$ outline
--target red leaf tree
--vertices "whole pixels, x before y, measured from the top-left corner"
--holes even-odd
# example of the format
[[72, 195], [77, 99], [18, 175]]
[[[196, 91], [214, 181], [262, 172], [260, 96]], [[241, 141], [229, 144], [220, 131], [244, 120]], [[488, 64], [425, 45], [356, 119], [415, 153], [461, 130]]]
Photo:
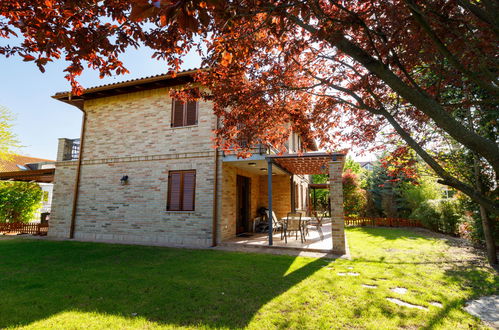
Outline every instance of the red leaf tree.
[[[164, 60], [176, 71], [181, 64], [182, 55], [194, 48], [198, 49], [208, 70], [200, 72], [197, 81], [209, 87], [210, 94], [202, 95], [214, 101], [215, 112], [224, 124], [217, 132], [219, 145], [236, 144], [242, 137], [249, 142], [266, 142], [281, 147], [289, 132], [289, 126], [303, 134], [306, 142], [316, 138], [322, 147], [330, 150], [354, 144], [360, 148], [370, 148], [381, 133], [395, 134], [433, 169], [443, 183], [463, 192], [489, 212], [499, 214], [495, 192], [464, 181], [447, 170], [434, 151], [441, 139], [448, 138], [476, 155], [496, 178], [499, 171], [499, 149], [495, 139], [483, 134], [470, 122], [455, 115], [456, 108], [467, 108], [478, 118], [482, 118], [498, 98], [498, 2], [490, 0], [378, 0], [348, 1], [238, 0], [234, 1], [112, 0], [99, 1], [27, 0], [3, 0], [0, 5], [0, 36], [6, 38], [19, 35], [22, 43], [14, 46], [0, 46], [0, 54], [22, 56], [27, 61], [34, 61], [41, 70], [48, 61], [63, 57], [71, 63], [66, 70], [75, 94], [83, 91], [75, 79], [86, 66], [99, 70], [102, 76], [129, 72], [118, 58], [129, 47], [147, 46], [155, 50], [154, 57]], [[458, 90], [462, 96], [458, 102], [445, 102], [451, 90]], [[489, 244], [493, 240], [485, 220], [484, 227]], [[496, 262], [495, 256], [489, 245], [489, 259]]]

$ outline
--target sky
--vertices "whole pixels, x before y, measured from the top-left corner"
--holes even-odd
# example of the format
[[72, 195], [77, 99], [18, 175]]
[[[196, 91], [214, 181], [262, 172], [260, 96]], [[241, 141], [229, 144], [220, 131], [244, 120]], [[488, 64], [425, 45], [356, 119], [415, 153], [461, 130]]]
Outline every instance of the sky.
[[[0, 106], [7, 107], [16, 118], [13, 129], [23, 147], [17, 152], [24, 155], [54, 160], [56, 159], [58, 138], [80, 138], [82, 112], [77, 108], [51, 98], [55, 93], [70, 90], [69, 82], [64, 78], [65, 61], [57, 61], [46, 66], [46, 72], [42, 74], [33, 62], [24, 62], [18, 57], [6, 58], [0, 55]], [[131, 74], [99, 79], [98, 72], [86, 69], [78, 81], [86, 88], [94, 86], [163, 73], [168, 71], [166, 64], [151, 58], [152, 51], [144, 48], [137, 50], [131, 49], [121, 58]], [[193, 53], [187, 55], [184, 60], [183, 69], [198, 67], [201, 60]]]

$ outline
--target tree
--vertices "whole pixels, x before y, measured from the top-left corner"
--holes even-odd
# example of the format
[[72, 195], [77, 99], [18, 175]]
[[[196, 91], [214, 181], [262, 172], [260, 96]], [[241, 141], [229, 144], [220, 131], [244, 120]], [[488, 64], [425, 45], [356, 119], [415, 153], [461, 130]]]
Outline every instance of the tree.
[[[0, 36], [22, 35], [22, 42], [16, 46], [0, 46], [0, 54], [22, 56], [25, 61], [34, 61], [42, 71], [47, 62], [64, 56], [70, 63], [66, 71], [75, 93], [83, 92], [76, 80], [86, 64], [104, 75], [128, 73], [119, 57], [129, 46], [138, 47], [142, 44], [155, 50], [154, 57], [164, 60], [176, 70], [180, 67], [182, 55], [195, 47], [202, 55], [204, 64], [211, 69], [198, 72], [197, 81], [209, 87], [210, 92], [200, 96], [213, 100], [215, 112], [222, 121], [217, 142], [221, 147], [237, 145], [242, 136], [250, 143], [266, 142], [282, 149], [289, 133], [289, 123], [307, 139], [317, 138], [323, 148], [336, 149], [347, 143], [363, 148], [373, 143], [380, 132], [396, 134], [426, 162], [440, 178], [440, 182], [463, 192], [489, 212], [499, 215], [499, 206], [489, 193], [456, 177], [430, 152], [434, 147], [431, 137], [443, 134], [450, 136], [463, 148], [473, 152], [496, 176], [499, 172], [499, 148], [496, 141], [471, 128], [453, 112], [456, 103], [447, 104], [441, 96], [444, 85], [463, 90], [462, 82], [485, 91], [489, 97], [465, 93], [459, 104], [479, 105], [485, 103], [497, 104], [499, 90], [497, 48], [499, 33], [499, 3], [489, 0], [387, 0], [346, 1], [246, 0], [225, 1], [121, 0], [96, 1], [30, 0], [5, 0], [0, 5]], [[432, 71], [437, 78], [430, 84], [420, 77]], [[488, 124], [497, 125], [494, 118]]]
[[16, 138], [16, 137], [12, 131], [12, 126], [13, 116], [7, 108], [0, 106], [0, 159], [4, 159], [9, 158], [9, 155], [12, 154], [14, 149], [19, 147], [19, 143]]
[[348, 170], [356, 174], [360, 174], [364, 171], [363, 170], [359, 163], [355, 161], [352, 157], [348, 156], [346, 158], [343, 170], [345, 172]]
[[0, 181], [0, 222], [28, 222], [32, 220], [36, 211], [37, 211], [40, 206], [43, 193], [40, 187], [36, 183], [22, 182]]
[[367, 193], [367, 207], [366, 212], [368, 216], [380, 217], [406, 217], [410, 212], [406, 200], [404, 199], [402, 186], [412, 184], [413, 179], [407, 179], [403, 174], [397, 173], [391, 173], [386, 164], [382, 164], [386, 161], [383, 160], [383, 162], [377, 163], [367, 179], [366, 187]]

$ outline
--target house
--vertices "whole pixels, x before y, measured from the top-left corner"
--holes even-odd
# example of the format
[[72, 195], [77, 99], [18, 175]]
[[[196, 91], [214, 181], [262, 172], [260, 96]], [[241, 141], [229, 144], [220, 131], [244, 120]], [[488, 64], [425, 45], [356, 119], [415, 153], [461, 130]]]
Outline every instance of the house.
[[260, 145], [254, 147], [252, 157], [240, 160], [231, 150], [214, 150], [212, 143], [213, 131], [218, 123], [210, 102], [201, 101], [183, 103], [170, 97], [169, 90], [193, 81], [194, 70], [177, 73], [176, 77], [165, 74], [86, 89], [82, 95], [76, 96], [66, 92], [54, 94], [53, 98], [79, 108], [83, 113], [81, 139], [60, 139], [55, 175], [54, 202], [48, 236], [82, 239], [210, 247], [253, 229], [253, 219], [259, 216], [258, 210], [263, 207], [272, 209], [279, 218], [294, 210], [307, 211], [309, 174], [329, 172], [332, 176], [333, 236], [335, 249], [341, 253], [345, 249], [341, 189], [341, 172], [345, 155], [314, 152], [297, 153], [301, 147], [301, 137], [294, 133], [290, 137], [288, 154], [277, 155], [271, 146]]
[[359, 162], [360, 167], [368, 171], [373, 171], [374, 167], [374, 162], [376, 161], [362, 161], [364, 162]]
[[43, 192], [42, 200], [42, 204], [39, 210], [36, 212], [34, 220], [40, 220], [40, 213], [50, 213], [53, 191], [53, 186], [52, 182], [55, 165], [55, 161], [51, 160], [26, 156], [14, 154], [7, 158], [0, 159], [0, 180], [26, 181], [31, 182], [37, 182]]

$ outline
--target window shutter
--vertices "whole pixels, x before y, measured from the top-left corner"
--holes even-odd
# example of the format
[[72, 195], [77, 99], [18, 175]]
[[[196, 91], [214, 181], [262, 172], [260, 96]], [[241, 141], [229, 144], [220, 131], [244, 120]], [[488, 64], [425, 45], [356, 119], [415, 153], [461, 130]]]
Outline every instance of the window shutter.
[[193, 171], [183, 172], [183, 205], [182, 209], [185, 211], [190, 211], [194, 210], [195, 192], [195, 172]]
[[167, 209], [173, 211], [177, 211], [181, 210], [181, 191], [182, 177], [182, 173], [178, 172], [170, 173], [169, 177], [168, 194]]
[[172, 127], [179, 127], [184, 126], [184, 105], [185, 104], [178, 100], [173, 99], [172, 105]]
[[186, 112], [186, 125], [188, 126], [197, 124], [198, 110], [198, 102], [196, 101], [189, 101], [188, 103], [187, 101]]

